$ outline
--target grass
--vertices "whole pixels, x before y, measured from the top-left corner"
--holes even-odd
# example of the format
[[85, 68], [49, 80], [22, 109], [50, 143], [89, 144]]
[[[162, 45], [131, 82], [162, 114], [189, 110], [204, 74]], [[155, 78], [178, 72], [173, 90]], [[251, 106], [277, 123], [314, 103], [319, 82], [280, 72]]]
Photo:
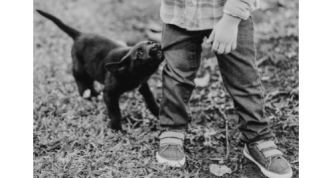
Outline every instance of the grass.
[[[202, 77], [206, 72], [211, 74], [210, 80], [207, 86], [196, 88], [191, 98], [191, 109], [193, 117], [186, 141], [186, 152], [188, 160], [186, 166], [182, 168], [170, 168], [156, 163], [155, 154], [158, 145], [157, 132], [150, 129], [159, 123], [145, 107], [143, 99], [137, 91], [129, 92], [122, 96], [120, 105], [124, 119], [123, 127], [129, 132], [127, 134], [115, 133], [106, 127], [108, 121], [104, 103], [99, 100], [87, 101], [79, 97], [75, 82], [71, 73], [71, 63], [70, 52], [72, 40], [51, 22], [34, 12], [34, 106], [33, 110], [34, 152], [34, 177], [194, 177], [216, 177], [209, 172], [209, 165], [221, 163], [232, 169], [232, 174], [225, 174], [226, 178], [241, 177], [263, 177], [256, 166], [242, 156], [242, 146], [238, 138], [239, 134], [237, 120], [231, 99], [223, 86], [216, 60], [206, 49], [198, 76]], [[298, 110], [299, 106], [298, 73], [298, 1], [269, 1], [261, 5], [262, 9], [255, 12], [254, 16], [256, 33], [257, 57], [262, 80], [267, 93], [266, 98], [266, 109], [267, 115], [271, 120], [271, 126], [277, 137], [277, 144], [291, 164], [295, 173], [294, 177], [298, 177], [299, 155], [298, 139], [299, 129]], [[160, 1], [144, 0], [123, 1], [119, 0], [98, 0], [98, 3], [86, 0], [51, 0], [47, 1], [35, 0], [34, 7], [52, 13], [70, 25], [81, 30], [104, 34], [110, 37], [125, 41], [130, 44], [146, 39], [140, 26], [151, 19], [160, 22], [158, 14]], [[159, 101], [161, 97], [161, 66], [159, 71], [155, 74], [149, 82]], [[226, 159], [226, 134], [229, 134], [229, 155]], [[225, 115], [227, 119], [227, 131], [226, 128]]]

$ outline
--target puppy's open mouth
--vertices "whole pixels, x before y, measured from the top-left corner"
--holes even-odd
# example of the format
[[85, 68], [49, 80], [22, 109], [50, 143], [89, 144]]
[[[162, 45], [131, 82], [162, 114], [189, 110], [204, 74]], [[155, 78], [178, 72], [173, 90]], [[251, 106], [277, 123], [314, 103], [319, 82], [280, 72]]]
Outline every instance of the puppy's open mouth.
[[162, 50], [161, 49], [161, 45], [162, 44], [159, 43], [151, 45], [150, 52], [149, 51], [150, 55], [151, 56], [156, 59], [158, 59], [154, 62], [158, 62], [158, 63], [162, 61], [163, 59], [164, 61], [164, 55]]
[[163, 59], [163, 52], [160, 50], [158, 50], [157, 55], [158, 60], [159, 59]]

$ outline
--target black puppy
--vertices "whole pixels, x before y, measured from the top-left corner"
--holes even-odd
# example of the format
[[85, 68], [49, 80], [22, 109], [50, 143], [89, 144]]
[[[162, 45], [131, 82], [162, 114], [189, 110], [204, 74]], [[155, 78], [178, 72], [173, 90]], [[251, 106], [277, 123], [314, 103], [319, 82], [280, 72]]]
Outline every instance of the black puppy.
[[91, 90], [91, 96], [98, 96], [99, 94], [95, 89], [93, 85], [93, 81], [97, 81], [105, 85], [103, 96], [105, 102], [107, 106], [108, 114], [111, 120], [110, 125], [111, 128], [117, 130], [122, 130], [121, 121], [121, 114], [119, 106], [119, 98], [121, 94], [139, 87], [139, 91], [143, 96], [149, 109], [156, 117], [158, 116], [159, 108], [149, 87], [147, 81], [152, 74], [157, 70], [159, 65], [163, 60], [163, 56], [160, 44], [152, 42], [142, 42], [132, 47], [125, 47], [111, 40], [99, 35], [88, 33], [83, 33], [73, 28], [66, 25], [57, 18], [40, 10], [37, 10], [40, 14], [54, 22], [57, 26], [69, 35], [74, 41], [71, 54], [73, 61], [73, 75], [77, 84], [80, 96], [82, 96], [86, 90]]

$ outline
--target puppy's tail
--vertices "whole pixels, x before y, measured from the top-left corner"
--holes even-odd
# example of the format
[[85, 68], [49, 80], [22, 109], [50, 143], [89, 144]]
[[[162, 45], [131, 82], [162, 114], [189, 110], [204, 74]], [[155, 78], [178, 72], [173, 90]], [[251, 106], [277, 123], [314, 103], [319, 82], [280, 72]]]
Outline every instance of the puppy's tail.
[[75, 40], [75, 39], [82, 33], [73, 28], [68, 26], [65, 24], [60, 20], [54, 16], [45, 12], [44, 12], [40, 10], [36, 10], [38, 13], [54, 22], [57, 26], [71, 37]]

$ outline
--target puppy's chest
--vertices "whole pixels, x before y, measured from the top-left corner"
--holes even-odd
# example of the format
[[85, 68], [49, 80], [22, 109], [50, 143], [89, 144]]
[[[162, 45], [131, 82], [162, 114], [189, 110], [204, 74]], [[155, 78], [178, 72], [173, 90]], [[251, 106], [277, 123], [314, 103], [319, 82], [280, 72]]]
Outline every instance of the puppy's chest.
[[120, 81], [119, 80], [119, 85], [124, 89], [122, 90], [128, 91], [133, 90], [139, 87], [144, 83], [148, 81], [149, 77], [145, 77], [145, 78], [136, 79], [132, 78], [133, 79], [128, 79]]
[[125, 92], [133, 90], [139, 87], [144, 83], [148, 81], [149, 77], [138, 78], [130, 76], [116, 78], [110, 75], [108, 75], [105, 84], [106, 88], [115, 92], [115, 93], [119, 93], [121, 94]]

